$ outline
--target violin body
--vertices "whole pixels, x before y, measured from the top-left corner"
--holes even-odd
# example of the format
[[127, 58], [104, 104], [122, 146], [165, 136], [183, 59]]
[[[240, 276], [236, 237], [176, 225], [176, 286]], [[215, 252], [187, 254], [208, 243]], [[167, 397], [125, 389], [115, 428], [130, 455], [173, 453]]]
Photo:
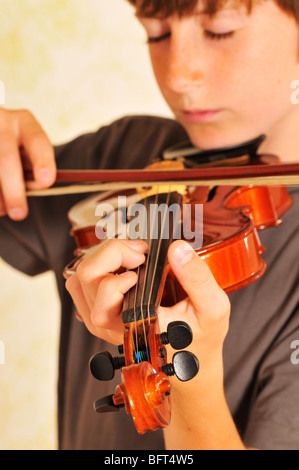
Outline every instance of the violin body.
[[[187, 188], [188, 193], [185, 199], [185, 205], [191, 205], [191, 228], [193, 232], [196, 225], [194, 218], [196, 204], [202, 204], [203, 209], [202, 230], [202, 246], [194, 248], [198, 255], [207, 262], [220, 287], [228, 293], [245, 286], [257, 279], [265, 272], [266, 267], [262, 257], [264, 250], [260, 242], [257, 232], [270, 227], [280, 225], [282, 215], [292, 206], [292, 200], [285, 187], [255, 187], [251, 186], [241, 187], [220, 186], [216, 188], [212, 198], [210, 188], [206, 187]], [[109, 192], [110, 193], [92, 196], [74, 206], [68, 214], [73, 227], [71, 233], [77, 244], [76, 257], [66, 268], [66, 273], [71, 272], [89, 248], [95, 246], [102, 241], [96, 229], [97, 220], [94, 215], [99, 204], [110, 204], [116, 209], [115, 218], [118, 219], [116, 201], [120, 194]], [[140, 194], [134, 190], [122, 191], [121, 195], [126, 197], [128, 204], [133, 204], [141, 200]], [[184, 211], [182, 211], [182, 224], [184, 224]], [[183, 237], [187, 242], [191, 239]], [[168, 297], [166, 292], [163, 297]]]
[[[150, 244], [145, 264], [138, 268], [138, 282], [125, 296], [122, 315], [124, 326], [124, 345], [118, 349], [123, 356], [114, 359], [106, 352], [97, 353], [90, 361], [90, 369], [94, 377], [100, 380], [111, 380], [116, 369], [122, 369], [122, 383], [117, 386], [113, 394], [96, 401], [94, 405], [96, 412], [116, 411], [123, 406], [132, 416], [137, 430], [140, 434], [166, 426], [170, 423], [171, 415], [170, 398], [171, 388], [169, 376], [175, 374], [180, 381], [191, 380], [199, 371], [199, 361], [192, 353], [184, 350], [192, 341], [192, 333], [188, 325], [183, 322], [172, 322], [164, 334], [159, 331], [158, 306], [170, 306], [185, 298], [186, 294], [173, 275], [167, 262], [167, 250], [179, 232], [174, 228], [188, 226], [188, 230], [179, 233], [179, 237], [189, 242], [201, 258], [207, 263], [220, 287], [228, 293], [246, 286], [264, 274], [266, 266], [262, 256], [264, 249], [259, 239], [258, 231], [281, 224], [281, 216], [292, 206], [292, 201], [285, 187], [253, 187], [217, 186], [212, 188], [205, 186], [174, 188], [167, 193], [164, 185], [161, 191], [146, 196], [137, 190], [126, 190], [119, 193], [109, 192], [90, 197], [74, 206], [68, 214], [73, 227], [71, 233], [75, 238], [78, 246], [75, 258], [65, 269], [64, 274], [66, 278], [75, 272], [77, 266], [88, 252], [107, 238], [107, 226], [100, 221], [107, 221], [107, 209], [96, 219], [94, 214], [99, 214], [97, 208], [101, 206], [112, 208], [110, 212], [118, 223], [114, 227], [115, 238], [123, 236], [123, 228], [120, 223], [129, 224], [128, 208], [132, 203], [147, 208], [154, 204], [166, 206], [166, 211], [175, 204], [181, 208], [172, 219], [172, 231], [165, 237], [160, 225], [159, 238], [152, 237], [150, 230], [143, 238]], [[167, 363], [166, 344], [177, 350], [172, 359], [172, 363]], [[118, 205], [119, 197], [126, 201], [125, 207]], [[146, 214], [145, 225], [149, 218]], [[163, 162], [158, 164], [165, 167]]]

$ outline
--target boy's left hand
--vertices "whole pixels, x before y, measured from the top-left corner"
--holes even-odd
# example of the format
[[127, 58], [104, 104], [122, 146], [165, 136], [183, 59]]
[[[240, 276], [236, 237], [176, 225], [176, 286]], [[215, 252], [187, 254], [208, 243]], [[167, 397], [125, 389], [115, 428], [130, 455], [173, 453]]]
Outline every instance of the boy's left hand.
[[[144, 262], [144, 254], [147, 249], [147, 243], [140, 241], [116, 240], [111, 240], [99, 246], [91, 256], [81, 262], [76, 272], [66, 281], [66, 287], [71, 295], [81, 317], [89, 331], [96, 336], [115, 344], [122, 344], [123, 327], [121, 309], [124, 295], [137, 281], [137, 275], [132, 271], [117, 275], [112, 274], [122, 267], [130, 270], [135, 268]], [[184, 321], [189, 324], [193, 332], [194, 339], [190, 348], [194, 354], [200, 356], [200, 363], [210, 363], [222, 356], [223, 343], [228, 330], [230, 307], [228, 298], [222, 289], [217, 284], [208, 266], [192, 249], [189, 244], [182, 241], [175, 241], [170, 247], [168, 255], [169, 264], [173, 272], [187, 294], [186, 299], [171, 307], [160, 307], [158, 312], [161, 331], [165, 331], [169, 322], [176, 320]]]

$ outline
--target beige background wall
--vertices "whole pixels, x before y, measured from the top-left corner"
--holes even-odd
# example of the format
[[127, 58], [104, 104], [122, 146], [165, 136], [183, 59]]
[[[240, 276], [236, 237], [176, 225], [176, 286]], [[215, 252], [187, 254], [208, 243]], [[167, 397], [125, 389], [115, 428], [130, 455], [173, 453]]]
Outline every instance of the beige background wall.
[[[96, 128], [126, 114], [155, 114], [171, 116], [160, 96], [153, 78], [143, 31], [134, 17], [132, 8], [123, 0], [1, 0], [0, 7], [1, 22], [0, 35], [0, 80], [5, 84], [5, 107], [12, 109], [26, 108], [32, 111], [49, 135], [53, 143], [61, 143], [82, 133]], [[48, 272], [32, 280], [15, 271], [0, 260], [0, 344], [5, 349], [5, 361], [0, 357], [0, 449], [56, 449], [56, 397], [57, 353], [59, 322], [59, 307], [52, 274]]]

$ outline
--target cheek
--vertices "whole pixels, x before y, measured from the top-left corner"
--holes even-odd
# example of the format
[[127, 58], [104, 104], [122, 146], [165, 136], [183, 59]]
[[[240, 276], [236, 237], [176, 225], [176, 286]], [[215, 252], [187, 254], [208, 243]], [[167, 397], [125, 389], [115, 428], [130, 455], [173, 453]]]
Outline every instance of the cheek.
[[163, 77], [165, 81], [166, 68], [167, 58], [166, 54], [157, 53], [150, 48], [149, 53], [150, 51], [150, 58], [152, 66], [153, 71], [157, 82], [160, 88], [163, 86]]
[[[270, 47], [265, 47], [261, 48], [253, 54], [236, 54], [230, 57], [230, 61], [224, 61], [219, 65], [217, 77], [222, 77], [222, 83], [218, 81], [218, 98], [222, 94], [227, 100], [228, 108], [231, 104], [232, 109], [242, 116], [253, 119], [258, 115], [260, 121], [265, 117], [271, 120], [276, 119], [284, 114], [290, 107], [291, 82], [298, 76], [299, 69], [298, 64], [295, 59], [295, 54], [290, 55], [287, 47]], [[228, 72], [227, 63], [230, 63], [231, 66]]]

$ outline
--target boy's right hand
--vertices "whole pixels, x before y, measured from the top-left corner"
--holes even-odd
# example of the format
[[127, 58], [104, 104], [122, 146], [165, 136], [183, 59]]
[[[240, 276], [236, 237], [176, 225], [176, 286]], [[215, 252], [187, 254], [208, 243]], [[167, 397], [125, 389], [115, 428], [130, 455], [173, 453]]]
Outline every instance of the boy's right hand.
[[[8, 215], [12, 220], [22, 220], [28, 215], [28, 207], [26, 197], [26, 188], [35, 189], [40, 189], [49, 187], [55, 182], [56, 174], [56, 167], [54, 150], [47, 136], [32, 114], [26, 110], [6, 110], [0, 107], [0, 216]], [[34, 177], [34, 181], [27, 184], [24, 180], [24, 169], [28, 169], [32, 170]]]

